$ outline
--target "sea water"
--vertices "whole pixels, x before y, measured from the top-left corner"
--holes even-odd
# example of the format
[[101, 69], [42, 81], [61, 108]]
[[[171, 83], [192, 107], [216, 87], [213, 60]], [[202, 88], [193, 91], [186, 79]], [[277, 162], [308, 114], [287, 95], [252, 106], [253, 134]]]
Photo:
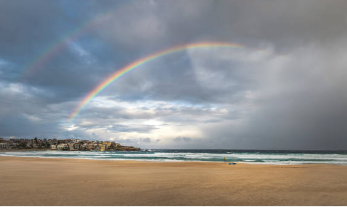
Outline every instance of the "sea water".
[[108, 160], [126, 160], [149, 161], [171, 162], [186, 161], [224, 162], [223, 158], [225, 157], [225, 162], [247, 163], [256, 164], [275, 164], [279, 165], [292, 164], [326, 164], [347, 165], [347, 151], [292, 151], [254, 150], [177, 150], [151, 149], [153, 150], [131, 151], [109, 151], [105, 152], [95, 151], [28, 151], [0, 152], [0, 156], [32, 157], [53, 158], [70, 158], [85, 159]]

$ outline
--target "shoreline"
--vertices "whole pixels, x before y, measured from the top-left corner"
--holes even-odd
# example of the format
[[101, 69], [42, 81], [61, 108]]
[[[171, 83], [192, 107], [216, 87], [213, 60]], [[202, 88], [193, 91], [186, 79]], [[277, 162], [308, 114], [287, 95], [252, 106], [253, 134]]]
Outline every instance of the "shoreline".
[[159, 160], [145, 160], [125, 159], [99, 159], [85, 158], [81, 158], [51, 157], [42, 157], [36, 156], [38, 157], [32, 156], [0, 156], [0, 160], [1, 162], [1, 158], [23, 158], [44, 159], [48, 159], [75, 160], [81, 160], [100, 161], [121, 162], [137, 162], [142, 163], [140, 162], [147, 163], [219, 163], [228, 165], [228, 163], [235, 163], [238, 165], [247, 165], [276, 166], [292, 166], [313, 165], [323, 165], [342, 166], [347, 167], [347, 166], [343, 165], [333, 164], [320, 163], [304, 164], [269, 164], [265, 163], [265, 164], [258, 162], [260, 163], [253, 163], [249, 162], [249, 163], [244, 162], [226, 161], [196, 161], [176, 160], [165, 161]]
[[126, 164], [130, 163], [135, 164], [177, 164], [199, 164], [224, 165], [231, 168], [233, 167], [242, 166], [276, 167], [281, 167], [279, 166], [286, 167], [316, 167], [314, 166], [321, 167], [319, 166], [328, 167], [337, 167], [346, 168], [347, 171], [347, 166], [344, 165], [315, 163], [311, 164], [262, 164], [252, 163], [236, 162], [236, 165], [229, 165], [227, 161], [226, 162], [220, 161], [182, 161], [166, 161], [144, 160], [138, 160], [122, 159], [124, 160], [119, 159], [115, 160], [109, 159], [101, 159], [79, 158], [71, 158], [49, 157], [39, 157], [9, 156], [0, 156], [0, 167], [2, 161], [22, 161], [23, 158], [27, 161], [44, 161], [44, 160], [48, 161], [52, 160], [60, 162], [64, 161], [68, 162], [72, 161], [73, 162], [108, 162], [113, 163], [111, 162], [118, 163], [122, 164], [122, 163]]
[[2, 186], [0, 190], [0, 199], [3, 205], [312, 205], [347, 205], [347, 166], [330, 165], [326, 164], [294, 165], [263, 165], [239, 164], [232, 166], [222, 162], [146, 162], [129, 160], [125, 161], [95, 160], [62, 158], [54, 159], [47, 159], [28, 157], [0, 157], [0, 182]]
[[[229, 165], [228, 163], [236, 163], [236, 165], [250, 165], [271, 166], [292, 166], [313, 165], [323, 165], [340, 166], [347, 167], [347, 165], [334, 164], [330, 163], [313, 163], [291, 164], [282, 164], [274, 163], [268, 164], [270, 163], [254, 162], [248, 162], [226, 161], [204, 161], [198, 160], [194, 161], [188, 160], [165, 160], [167, 161], [160, 160], [138, 159], [140, 160], [132, 159], [101, 159], [85, 158], [75, 157], [77, 158], [71, 157], [72, 158], [62, 157], [50, 157], [30, 156], [0, 156], [0, 160], [1, 162], [1, 158], [30, 158], [37, 159], [49, 159], [76, 160], [81, 160], [102, 161], [108, 161], [125, 162], [129, 161], [134, 162], [155, 163], [208, 163], [223, 163]], [[52, 151], [56, 151], [54, 150], [49, 150]]]

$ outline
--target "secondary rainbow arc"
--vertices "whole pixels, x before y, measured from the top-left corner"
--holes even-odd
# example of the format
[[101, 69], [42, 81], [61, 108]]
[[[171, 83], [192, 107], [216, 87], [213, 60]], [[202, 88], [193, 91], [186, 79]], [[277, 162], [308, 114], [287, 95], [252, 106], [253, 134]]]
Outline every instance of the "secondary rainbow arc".
[[26, 65], [21, 73], [20, 78], [32, 75], [38, 71], [54, 57], [62, 52], [69, 44], [73, 42], [82, 35], [88, 31], [92, 30], [95, 27], [104, 21], [108, 19], [109, 15], [112, 14], [113, 10], [110, 11], [89, 19], [82, 24], [76, 28], [72, 30], [65, 35], [49, 45], [34, 59]]
[[244, 46], [240, 44], [235, 43], [215, 42], [198, 42], [200, 43], [195, 43], [183, 45], [175, 46], [162, 51], [158, 52], [137, 60], [127, 65], [109, 76], [92, 90], [81, 100], [75, 110], [71, 113], [69, 118], [71, 122], [80, 112], [91, 100], [105, 89], [112, 83], [127, 73], [136, 68], [144, 64], [166, 55], [184, 50], [198, 48], [224, 47], [237, 48], [244, 48]]

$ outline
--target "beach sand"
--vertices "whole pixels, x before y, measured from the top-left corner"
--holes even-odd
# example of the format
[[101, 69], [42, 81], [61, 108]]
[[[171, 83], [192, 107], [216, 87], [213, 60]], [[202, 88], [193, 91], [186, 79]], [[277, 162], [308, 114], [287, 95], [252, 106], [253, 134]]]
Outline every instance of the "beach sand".
[[230, 166], [226, 163], [196, 162], [165, 162], [108, 161], [72, 159], [26, 158], [10, 157], [0, 157], [0, 205], [347, 205], [347, 167], [332, 165], [262, 165], [240, 164]]

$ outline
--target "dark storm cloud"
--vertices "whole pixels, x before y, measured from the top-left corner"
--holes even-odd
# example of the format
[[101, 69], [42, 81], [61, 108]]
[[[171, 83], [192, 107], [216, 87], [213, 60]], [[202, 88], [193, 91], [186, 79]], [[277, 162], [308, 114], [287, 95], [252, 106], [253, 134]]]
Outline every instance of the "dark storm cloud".
[[[251, 0], [241, 1], [234, 0], [228, 1], [175, 1], [175, 3], [168, 1], [154, 1], [153, 5], [146, 2], [139, 4], [134, 3], [124, 7], [120, 13], [114, 14], [124, 22], [124, 27], [117, 29], [101, 30], [102, 33], [106, 33], [111, 38], [117, 39], [120, 35], [124, 38], [129, 37], [129, 44], [141, 44], [153, 48], [151, 41], [155, 41], [155, 46], [165, 45], [169, 42], [175, 44], [207, 39], [212, 40], [236, 41], [257, 46], [261, 46], [264, 44], [271, 44], [280, 50], [284, 50], [310, 42], [321, 43], [329, 41], [333, 41], [337, 38], [341, 38], [346, 31], [346, 13], [345, 15], [346, 2], [342, 0], [324, 1], [326, 0], [290, 1], [274, 1], [270, 0], [256, 1]], [[144, 35], [123, 36], [118, 33], [126, 31], [131, 34], [137, 29], [148, 26], [149, 30], [142, 33], [155, 32], [151, 40], [151, 36], [145, 36], [150, 42], [143, 41]], [[113, 1], [105, 1], [100, 4], [109, 3]], [[142, 25], [138, 25], [141, 23], [140, 19], [143, 20]], [[116, 21], [114, 25], [119, 25]]]
[[[178, 143], [192, 143], [188, 147], [204, 148], [321, 149], [342, 149], [346, 147], [347, 132], [343, 126], [347, 119], [345, 88], [346, 84], [345, 53], [347, 27], [347, 2], [342, 0], [296, 0], [290, 1], [254, 0], [184, 1], [86, 1], [0, 0], [0, 136], [52, 136], [93, 138], [97, 137], [118, 139], [131, 144], [151, 144], [155, 147], [182, 146]], [[104, 107], [101, 103], [90, 103], [73, 122], [74, 127], [68, 127], [68, 117], [79, 101], [101, 81], [114, 72], [137, 59], [178, 44], [184, 44], [199, 41], [224, 41], [237, 42], [256, 49], [270, 49], [269, 54], [262, 56], [247, 48], [238, 52], [220, 49], [216, 50], [186, 51], [170, 55], [145, 64], [121, 78], [99, 95], [104, 96], [106, 105], [112, 101], [113, 106]], [[33, 74], [20, 75], [54, 43], [95, 17], [102, 17], [102, 21], [66, 44]], [[174, 144], [162, 138], [157, 143], [158, 136], [150, 137], [164, 126], [189, 127], [187, 135], [166, 135]], [[130, 132], [140, 133], [135, 137], [124, 136]], [[146, 120], [157, 120], [154, 125], [145, 124]], [[201, 131], [199, 135], [192, 136], [190, 130]], [[161, 102], [167, 103], [162, 106], [146, 102]], [[175, 128], [178, 134], [181, 128]]]
[[[343, 91], [346, 86], [346, 77], [343, 68], [345, 55], [342, 55], [337, 49], [333, 49], [334, 52], [330, 51], [331, 48], [317, 49], [307, 48], [302, 51], [297, 51], [296, 58], [300, 59], [304, 53], [308, 53], [315, 54], [310, 56], [305, 60], [297, 63], [293, 63], [291, 68], [285, 68], [284, 73], [278, 79], [285, 89], [278, 90], [275, 94], [270, 95], [260, 103], [261, 109], [250, 117], [250, 129], [248, 134], [255, 139], [266, 141], [268, 146], [276, 146], [282, 144], [291, 148], [316, 149], [345, 149], [347, 145], [346, 135], [347, 131], [343, 125], [347, 120], [347, 97]], [[313, 62], [315, 62], [315, 67], [311, 67]]]
[[343, 69], [345, 55], [334, 45], [328, 48], [320, 49], [308, 47], [296, 50], [290, 61], [278, 73], [273, 75], [272, 81], [267, 80], [262, 87], [260, 96], [256, 101], [257, 109], [247, 117], [243, 124], [239, 125], [233, 125], [229, 123], [219, 124], [205, 129], [206, 136], [215, 136], [215, 145], [229, 145], [244, 149], [254, 149], [258, 148], [267, 149], [345, 149], [347, 144], [345, 137], [347, 133], [342, 124], [346, 122], [347, 113], [345, 106], [347, 102], [347, 96], [342, 92], [346, 85]]

